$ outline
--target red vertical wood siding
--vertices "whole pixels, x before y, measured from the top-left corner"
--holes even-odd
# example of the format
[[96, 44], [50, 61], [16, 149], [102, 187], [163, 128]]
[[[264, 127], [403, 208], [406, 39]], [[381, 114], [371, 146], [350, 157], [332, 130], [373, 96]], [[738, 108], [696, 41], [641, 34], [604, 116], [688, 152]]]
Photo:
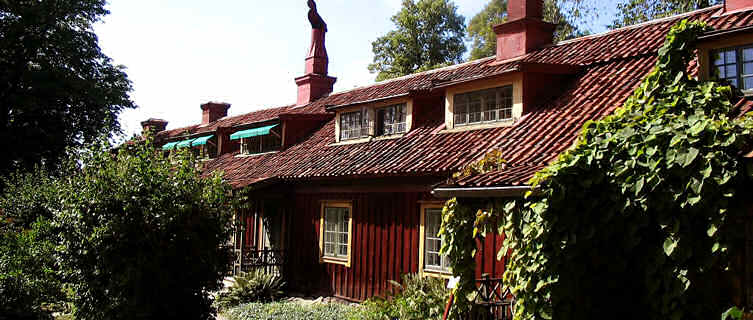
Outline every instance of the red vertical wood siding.
[[[286, 229], [289, 264], [286, 274], [293, 289], [316, 294], [332, 295], [353, 300], [364, 300], [376, 295], [381, 295], [391, 288], [389, 280], [399, 281], [403, 274], [418, 272], [419, 246], [420, 200], [431, 199], [427, 193], [395, 193], [295, 194], [292, 204]], [[321, 200], [353, 201], [353, 216], [351, 252], [351, 267], [341, 265], [319, 262], [319, 241]], [[503, 261], [496, 261], [496, 254], [502, 244], [502, 237], [490, 235], [481, 245], [477, 259], [479, 276], [485, 273], [499, 277], [504, 269]]]

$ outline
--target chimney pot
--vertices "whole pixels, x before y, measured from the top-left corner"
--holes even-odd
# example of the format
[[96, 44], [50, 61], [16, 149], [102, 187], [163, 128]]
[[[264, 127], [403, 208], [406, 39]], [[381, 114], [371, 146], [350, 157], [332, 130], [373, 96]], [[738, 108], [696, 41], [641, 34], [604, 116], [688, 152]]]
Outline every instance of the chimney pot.
[[227, 116], [227, 110], [232, 106], [228, 103], [209, 102], [201, 105], [202, 113], [202, 125], [206, 125], [219, 119]]
[[153, 134], [164, 131], [168, 123], [166, 120], [153, 118], [150, 118], [141, 122], [142, 128], [142, 135], [144, 135], [148, 132], [151, 132]]

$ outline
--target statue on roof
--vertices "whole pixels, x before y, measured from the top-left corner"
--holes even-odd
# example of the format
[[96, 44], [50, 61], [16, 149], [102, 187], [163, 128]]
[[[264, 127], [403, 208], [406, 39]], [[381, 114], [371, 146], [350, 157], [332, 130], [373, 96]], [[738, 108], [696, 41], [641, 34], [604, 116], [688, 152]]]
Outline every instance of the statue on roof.
[[313, 29], [320, 29], [326, 32], [327, 31], [327, 27], [325, 22], [322, 18], [317, 12], [316, 3], [312, 0], [308, 0], [308, 6], [310, 9], [308, 13], [308, 18], [311, 24]]

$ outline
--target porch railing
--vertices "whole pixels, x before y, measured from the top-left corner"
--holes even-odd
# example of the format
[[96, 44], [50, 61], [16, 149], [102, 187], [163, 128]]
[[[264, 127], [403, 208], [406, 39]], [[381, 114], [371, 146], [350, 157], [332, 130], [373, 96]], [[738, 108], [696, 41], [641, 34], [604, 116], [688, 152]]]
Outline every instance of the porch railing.
[[284, 250], [264, 249], [260, 250], [256, 249], [245, 248], [239, 252], [236, 249], [236, 262], [235, 273], [242, 272], [249, 272], [261, 269], [268, 273], [274, 274], [280, 276], [282, 275], [286, 255]]
[[[487, 275], [482, 275], [482, 278], [476, 280], [476, 287], [475, 297], [469, 310], [461, 311], [460, 314], [462, 319], [471, 320], [509, 320], [513, 319], [515, 299], [509, 289], [504, 286], [501, 278], [492, 278]], [[443, 319], [447, 319], [449, 313], [452, 308], [456, 308], [453, 297], [451, 297], [446, 307]]]
[[514, 306], [515, 300], [509, 288], [505, 287], [501, 278], [492, 278], [487, 275], [482, 275], [482, 279], [476, 279], [477, 287], [474, 303], [474, 307], [470, 318], [474, 320], [509, 320], [513, 319]]

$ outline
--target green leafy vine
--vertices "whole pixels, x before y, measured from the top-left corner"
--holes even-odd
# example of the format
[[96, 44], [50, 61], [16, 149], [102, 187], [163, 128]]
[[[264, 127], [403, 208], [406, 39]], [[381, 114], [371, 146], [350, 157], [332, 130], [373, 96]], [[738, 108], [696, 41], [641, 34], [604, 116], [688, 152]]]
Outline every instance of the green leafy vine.
[[[721, 314], [723, 310], [725, 277], [730, 275], [730, 252], [740, 241], [743, 220], [751, 202], [746, 195], [750, 187], [752, 167], [742, 156], [753, 144], [753, 121], [752, 117], [730, 118], [737, 95], [730, 87], [711, 81], [699, 81], [687, 73], [687, 66], [695, 57], [695, 40], [710, 29], [704, 23], [683, 21], [672, 28], [659, 52], [656, 66], [620, 109], [602, 120], [586, 122], [577, 144], [532, 178], [529, 184], [538, 191], [521, 199], [492, 199], [484, 203], [474, 203], [476, 210], [464, 206], [464, 199], [448, 201], [443, 222], [444, 253], [449, 254], [453, 273], [463, 279], [455, 294], [464, 298], [472, 293], [474, 236], [489, 232], [505, 234], [505, 245], [498, 256], [510, 255], [504, 278], [516, 297], [515, 319], [579, 319], [620, 317], [650, 319], [699, 319]], [[467, 307], [467, 298], [458, 300], [459, 309]]]

